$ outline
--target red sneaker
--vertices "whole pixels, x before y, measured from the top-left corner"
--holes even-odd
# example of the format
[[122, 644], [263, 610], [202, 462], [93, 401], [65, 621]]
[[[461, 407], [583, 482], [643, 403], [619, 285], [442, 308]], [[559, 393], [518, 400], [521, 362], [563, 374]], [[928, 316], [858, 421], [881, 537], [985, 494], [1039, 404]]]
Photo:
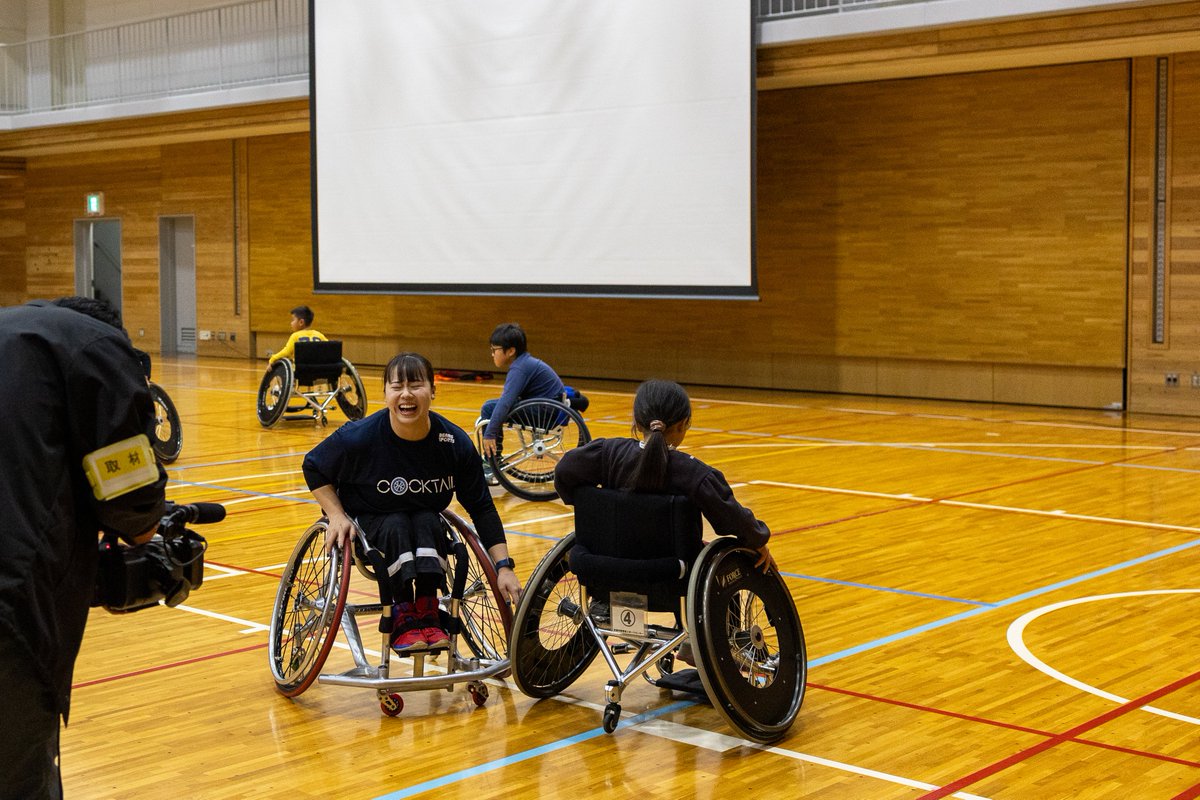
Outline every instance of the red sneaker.
[[433, 649], [445, 648], [449, 646], [449, 636], [442, 626], [439, 613], [437, 598], [432, 596], [416, 597], [415, 610], [417, 618], [417, 624], [421, 626], [421, 633], [422, 639], [428, 648]]
[[428, 646], [422, 632], [422, 622], [418, 619], [412, 603], [399, 603], [394, 606], [393, 621], [393, 630], [390, 643], [391, 648], [398, 654], [402, 655], [419, 650], [425, 650]]

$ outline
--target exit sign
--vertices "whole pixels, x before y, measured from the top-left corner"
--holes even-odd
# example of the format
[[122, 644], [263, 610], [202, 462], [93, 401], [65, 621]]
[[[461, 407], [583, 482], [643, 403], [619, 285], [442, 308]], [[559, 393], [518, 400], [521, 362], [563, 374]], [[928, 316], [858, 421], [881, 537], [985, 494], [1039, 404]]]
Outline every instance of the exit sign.
[[104, 192], [93, 192], [86, 195], [86, 213], [90, 216], [96, 216], [103, 215], [104, 211]]

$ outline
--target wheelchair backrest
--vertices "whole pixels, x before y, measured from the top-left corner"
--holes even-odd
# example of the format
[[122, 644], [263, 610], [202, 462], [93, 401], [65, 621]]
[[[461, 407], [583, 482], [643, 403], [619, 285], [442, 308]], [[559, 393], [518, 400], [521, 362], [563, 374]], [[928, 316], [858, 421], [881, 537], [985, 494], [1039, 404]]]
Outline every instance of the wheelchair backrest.
[[307, 340], [295, 342], [295, 378], [297, 385], [310, 385], [319, 380], [326, 380], [336, 384], [344, 368], [342, 361], [342, 341], [333, 341]]
[[662, 494], [645, 494], [622, 490], [583, 487], [575, 492], [575, 525], [576, 545], [568, 559], [580, 582], [596, 593], [612, 591], [631, 591], [650, 596], [652, 606], [670, 606], [685, 590], [685, 579], [680, 574], [680, 562], [689, 568], [703, 547], [700, 512], [686, 497]]

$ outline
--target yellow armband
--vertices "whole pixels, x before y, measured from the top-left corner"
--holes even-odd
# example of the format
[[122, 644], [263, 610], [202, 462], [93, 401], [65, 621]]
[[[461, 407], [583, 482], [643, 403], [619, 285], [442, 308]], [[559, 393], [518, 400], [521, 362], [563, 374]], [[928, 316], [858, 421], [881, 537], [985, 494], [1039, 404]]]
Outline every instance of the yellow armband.
[[141, 434], [115, 443], [83, 456], [83, 468], [97, 500], [108, 500], [138, 488], [153, 484], [158, 478], [158, 468], [146, 434]]

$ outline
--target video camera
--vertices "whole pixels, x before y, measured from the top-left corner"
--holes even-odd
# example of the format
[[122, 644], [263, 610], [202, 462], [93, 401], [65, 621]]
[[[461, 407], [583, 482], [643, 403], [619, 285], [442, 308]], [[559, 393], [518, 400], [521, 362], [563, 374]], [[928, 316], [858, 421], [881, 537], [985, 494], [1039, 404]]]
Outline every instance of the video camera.
[[145, 543], [130, 547], [123, 546], [115, 535], [107, 534], [99, 541], [99, 562], [93, 606], [101, 606], [112, 613], [128, 613], [161, 604], [173, 607], [184, 601], [192, 589], [200, 587], [203, 579], [203, 556], [208, 544], [204, 538], [184, 526], [219, 522], [226, 517], [225, 507], [215, 503], [201, 503], [178, 505], [168, 502], [166, 514], [162, 517], [156, 535]]

